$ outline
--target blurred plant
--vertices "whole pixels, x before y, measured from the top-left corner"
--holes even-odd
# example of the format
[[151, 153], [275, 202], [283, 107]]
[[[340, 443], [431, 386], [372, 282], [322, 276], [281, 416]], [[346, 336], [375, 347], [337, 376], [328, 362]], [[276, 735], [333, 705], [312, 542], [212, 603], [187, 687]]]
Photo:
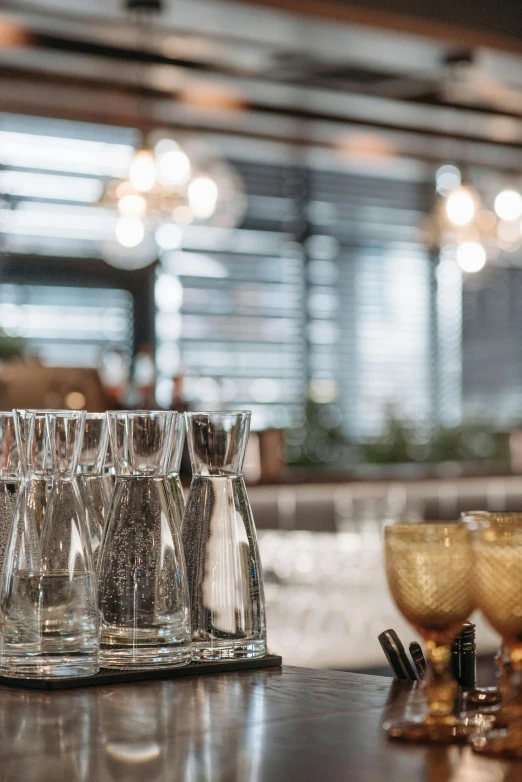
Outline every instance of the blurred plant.
[[385, 432], [382, 436], [363, 445], [361, 451], [361, 458], [363, 462], [379, 464], [405, 463], [409, 462], [426, 463], [487, 461], [510, 462], [509, 438], [511, 433], [502, 431], [495, 431], [479, 424], [466, 424], [451, 428], [439, 426], [431, 427], [423, 427], [409, 424], [390, 414], [388, 418]]
[[345, 469], [354, 464], [385, 464], [460, 462], [487, 462], [510, 463], [509, 432], [495, 431], [478, 424], [469, 424], [451, 428], [439, 426], [425, 426], [406, 422], [394, 414], [393, 409], [388, 412], [384, 432], [381, 436], [370, 441], [354, 443], [342, 431], [342, 413], [335, 404], [322, 404], [307, 399], [303, 424], [286, 432], [286, 461], [289, 466], [331, 469]]
[[342, 411], [333, 403], [320, 403], [307, 398], [302, 425], [287, 431], [285, 439], [285, 459], [287, 464], [294, 466], [310, 466], [334, 469], [347, 466], [353, 453], [353, 448], [348, 437], [342, 431]]
[[0, 360], [9, 360], [23, 355], [25, 346], [22, 339], [11, 337], [0, 331]]

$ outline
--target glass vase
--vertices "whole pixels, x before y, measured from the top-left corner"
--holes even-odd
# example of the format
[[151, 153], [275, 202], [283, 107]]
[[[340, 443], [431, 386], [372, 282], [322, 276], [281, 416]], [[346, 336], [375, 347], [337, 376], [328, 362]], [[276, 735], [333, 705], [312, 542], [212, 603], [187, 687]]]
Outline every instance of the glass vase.
[[182, 528], [191, 603], [193, 660], [207, 660], [262, 657], [267, 653], [263, 581], [255, 527], [242, 472], [243, 461], [249, 433], [250, 412], [216, 412], [186, 413], [187, 433], [193, 476]]
[[89, 532], [95, 570], [97, 568], [98, 558], [109, 508], [110, 498], [103, 473], [108, 441], [108, 429], [107, 418], [104, 413], [87, 413], [83, 438], [79, 456], [77, 475], [78, 486]]
[[173, 412], [173, 427], [171, 453], [168, 469], [167, 477], [168, 483], [172, 496], [175, 512], [175, 521], [180, 531], [185, 509], [185, 502], [183, 489], [180, 478], [180, 467], [184, 445], [185, 433], [185, 421], [183, 413]]
[[[99, 669], [99, 620], [96, 596], [96, 583], [89, 536], [76, 481], [76, 467], [82, 439], [85, 416], [84, 412], [57, 411], [48, 413], [20, 411], [17, 429], [21, 445], [26, 437], [28, 446], [23, 452], [26, 473], [13, 523], [0, 589], [0, 618], [3, 644], [2, 670], [7, 676], [39, 678], [92, 675]], [[52, 476], [39, 535], [33, 505], [40, 496], [39, 484], [48, 480]]]
[[145, 668], [149, 669], [188, 664], [191, 659], [189, 602], [184, 558], [179, 532], [175, 522], [175, 507], [167, 481], [167, 470], [170, 457], [174, 418], [173, 412], [117, 411], [108, 413], [110, 439], [116, 472], [116, 480], [101, 554], [99, 570], [102, 631], [101, 652], [103, 666], [111, 668]]
[[7, 543], [12, 525], [19, 492], [21, 476], [21, 468], [15, 428], [15, 415], [11, 412], [0, 412], [0, 573], [2, 569]]

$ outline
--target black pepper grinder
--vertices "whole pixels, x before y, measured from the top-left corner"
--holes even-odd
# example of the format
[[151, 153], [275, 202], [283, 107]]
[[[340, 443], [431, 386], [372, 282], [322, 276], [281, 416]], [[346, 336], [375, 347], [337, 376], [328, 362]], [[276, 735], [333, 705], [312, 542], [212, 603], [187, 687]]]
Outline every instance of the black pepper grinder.
[[475, 624], [466, 621], [461, 631], [456, 637], [452, 649], [452, 669], [454, 677], [465, 694], [466, 707], [481, 710], [496, 706], [500, 701], [500, 695], [498, 689], [494, 687], [476, 688], [476, 661]]
[[467, 690], [475, 689], [476, 683], [476, 656], [475, 633], [475, 624], [467, 621], [460, 632], [456, 637], [452, 647], [452, 669], [453, 675], [461, 688]]

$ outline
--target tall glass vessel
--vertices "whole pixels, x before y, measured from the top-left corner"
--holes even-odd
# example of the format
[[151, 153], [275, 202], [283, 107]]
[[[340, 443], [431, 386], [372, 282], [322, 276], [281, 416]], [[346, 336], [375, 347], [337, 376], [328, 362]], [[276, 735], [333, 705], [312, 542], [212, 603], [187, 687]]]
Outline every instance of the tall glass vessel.
[[266, 652], [266, 632], [262, 573], [254, 522], [242, 473], [242, 467], [249, 433], [250, 415], [248, 411], [234, 412], [214, 412], [186, 413], [187, 432], [193, 475], [182, 531], [191, 602], [193, 659], [200, 660], [262, 657]]
[[46, 415], [44, 410], [27, 410], [15, 409], [13, 413], [22, 480], [21, 495], [25, 506], [23, 513], [31, 516], [37, 533], [41, 536], [53, 471]]
[[15, 418], [13, 412], [0, 412], [0, 573], [2, 568], [8, 539], [13, 521], [16, 503], [18, 497], [21, 477], [21, 469], [15, 429]]
[[[96, 599], [96, 583], [89, 537], [76, 481], [76, 469], [86, 413], [63, 411], [45, 413], [42, 427], [42, 413], [21, 411], [18, 425], [21, 436], [27, 435], [26, 475], [14, 519], [0, 589], [0, 625], [3, 649], [1, 667], [6, 675], [38, 678], [91, 675], [99, 669], [99, 620]], [[33, 481], [46, 481], [50, 473], [52, 478], [40, 535], [37, 530], [33, 508], [34, 498], [39, 496], [32, 485]]]
[[171, 452], [168, 468], [167, 478], [174, 504], [175, 512], [175, 521], [180, 531], [185, 509], [185, 503], [183, 490], [180, 478], [180, 467], [184, 444], [185, 428], [185, 421], [183, 413], [173, 412], [173, 426]]
[[116, 468], [116, 480], [99, 564], [100, 602], [102, 629], [101, 654], [103, 667], [122, 668], [154, 668], [188, 664], [191, 659], [189, 602], [184, 558], [179, 532], [175, 522], [175, 509], [171, 493], [166, 480], [174, 421], [173, 412], [117, 411], [108, 413], [111, 446]]
[[107, 416], [103, 413], [87, 413], [83, 438], [78, 461], [78, 486], [89, 532], [94, 564], [97, 568], [98, 557], [109, 507], [110, 499], [103, 473], [104, 464], [107, 450], [108, 434]]

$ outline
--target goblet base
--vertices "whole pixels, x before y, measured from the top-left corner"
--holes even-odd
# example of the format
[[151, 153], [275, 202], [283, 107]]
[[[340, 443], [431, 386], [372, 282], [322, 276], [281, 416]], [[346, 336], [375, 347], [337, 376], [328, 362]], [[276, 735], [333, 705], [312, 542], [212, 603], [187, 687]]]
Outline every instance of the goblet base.
[[509, 758], [522, 759], [522, 725], [515, 728], [506, 728], [491, 730], [484, 734], [482, 733], [471, 737], [471, 742], [473, 751], [481, 755], [502, 757]]
[[498, 707], [501, 701], [501, 694], [497, 687], [485, 687], [483, 688], [476, 688], [466, 691], [465, 700], [467, 708], [468, 707], [479, 710], [486, 709], [493, 709]]
[[388, 723], [383, 726], [389, 738], [406, 741], [437, 743], [466, 743], [469, 737], [483, 727], [483, 720], [472, 717], [461, 718], [451, 715], [446, 717], [428, 718], [421, 720], [400, 720]]

